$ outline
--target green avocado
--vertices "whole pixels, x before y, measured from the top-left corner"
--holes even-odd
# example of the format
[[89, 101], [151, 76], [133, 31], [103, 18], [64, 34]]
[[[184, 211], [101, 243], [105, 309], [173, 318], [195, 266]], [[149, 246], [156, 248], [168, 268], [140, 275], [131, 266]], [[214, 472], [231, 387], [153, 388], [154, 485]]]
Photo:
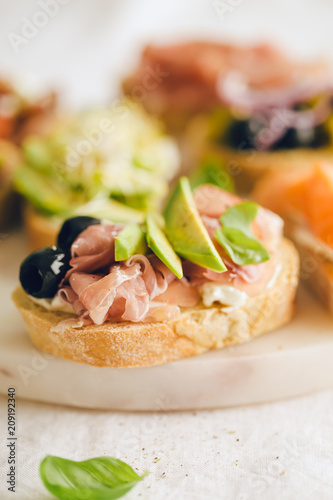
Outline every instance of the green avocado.
[[177, 254], [196, 264], [213, 270], [219, 272], [223, 272], [227, 270], [210, 237], [202, 221], [194, 201], [191, 190], [189, 181], [186, 177], [182, 177], [175, 188], [168, 202], [165, 210], [166, 234], [172, 246]]
[[143, 223], [145, 220], [145, 216], [144, 212], [140, 211], [109, 198], [96, 198], [83, 205], [79, 206], [74, 212], [78, 215], [87, 215], [102, 219], [106, 219], [113, 222], [126, 223]]
[[54, 187], [49, 179], [45, 176], [40, 175], [28, 167], [22, 166], [16, 173], [14, 180], [14, 186], [17, 191], [25, 196], [25, 197], [36, 209], [49, 215], [53, 215], [70, 213], [72, 206], [65, 193], [60, 194], [58, 190]]
[[147, 241], [148, 245], [151, 249], [162, 262], [179, 278], [183, 278], [183, 272], [181, 260], [175, 252], [172, 247], [160, 225], [157, 216], [150, 213], [146, 217], [147, 233]]
[[137, 224], [129, 224], [121, 231], [115, 239], [115, 261], [122, 261], [127, 259], [133, 255], [138, 254], [145, 254], [147, 246], [146, 245], [145, 235], [141, 227]]
[[32, 136], [24, 141], [22, 149], [23, 151], [25, 162], [29, 165], [33, 166], [34, 170], [38, 171], [47, 175], [50, 174], [52, 164], [53, 160], [51, 149], [49, 144], [44, 138], [44, 140], [38, 137], [34, 137]]

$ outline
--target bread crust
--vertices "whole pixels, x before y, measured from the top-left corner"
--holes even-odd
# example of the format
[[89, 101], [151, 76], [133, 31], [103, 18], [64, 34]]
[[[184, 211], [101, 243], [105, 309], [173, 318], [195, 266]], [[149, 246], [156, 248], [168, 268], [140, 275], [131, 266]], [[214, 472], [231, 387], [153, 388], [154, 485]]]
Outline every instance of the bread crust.
[[301, 265], [300, 268], [300, 278], [307, 288], [315, 294], [329, 311], [333, 314], [333, 261], [328, 259], [324, 252], [321, 249], [319, 245], [317, 247], [311, 243], [306, 244], [299, 239], [296, 234], [295, 224], [291, 221], [286, 220], [286, 229], [289, 236], [293, 241], [299, 253]]
[[292, 169], [306, 168], [310, 166], [315, 162], [320, 160], [333, 162], [333, 149], [325, 148], [321, 148], [316, 150], [303, 148], [299, 148], [287, 150], [269, 151], [265, 152], [252, 150], [248, 152], [244, 151], [240, 152], [225, 145], [220, 145], [216, 146], [208, 146], [208, 150], [214, 154], [218, 154], [232, 176], [239, 191], [245, 193], [252, 189], [258, 179], [271, 170], [281, 170], [285, 169], [289, 171]]
[[221, 164], [225, 166], [226, 171], [232, 178], [235, 184], [237, 193], [248, 194], [253, 188], [258, 179], [271, 170], [287, 170], [303, 168], [313, 165], [314, 162], [322, 160], [326, 161], [333, 162], [333, 147], [325, 147], [316, 149], [304, 148], [300, 148], [272, 151], [238, 150], [222, 143], [214, 143], [210, 136], [209, 124], [206, 115], [199, 115], [190, 122], [185, 130], [180, 144], [182, 152], [184, 166], [183, 169], [185, 173], [189, 173], [193, 170], [193, 166], [198, 165], [203, 157], [207, 157], [220, 158]]
[[23, 208], [23, 217], [25, 228], [29, 242], [29, 246], [32, 251], [48, 246], [56, 244], [58, 234], [63, 222], [61, 219], [45, 216], [39, 213], [30, 205], [26, 203]]
[[294, 300], [298, 279], [299, 258], [294, 246], [289, 240], [284, 239], [280, 247], [282, 267], [272, 287], [266, 289], [255, 297], [249, 298], [243, 307], [226, 309], [220, 306], [206, 307], [201, 304], [193, 308], [183, 308], [180, 318], [173, 321], [154, 323], [105, 323], [101, 326], [87, 325], [80, 328], [67, 327], [62, 331], [56, 327], [60, 320], [73, 317], [73, 315], [60, 312], [50, 312], [33, 302], [20, 286], [15, 290], [12, 297], [24, 320], [32, 341], [38, 348], [61, 357], [75, 361], [101, 367], [139, 367], [160, 364], [199, 354], [208, 350], [245, 342], [257, 336], [280, 327], [289, 322], [292, 316]]

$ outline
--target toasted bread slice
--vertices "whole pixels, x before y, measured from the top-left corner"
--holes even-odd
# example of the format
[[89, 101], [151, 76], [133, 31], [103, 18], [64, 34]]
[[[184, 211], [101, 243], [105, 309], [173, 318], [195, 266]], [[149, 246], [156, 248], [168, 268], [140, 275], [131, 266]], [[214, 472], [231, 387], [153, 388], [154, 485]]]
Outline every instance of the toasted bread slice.
[[73, 317], [73, 315], [61, 312], [50, 312], [33, 302], [21, 287], [17, 288], [13, 294], [13, 299], [22, 315], [31, 338], [35, 345], [45, 351], [75, 361], [102, 367], [137, 367], [161, 364], [226, 346], [246, 342], [252, 338], [278, 328], [289, 322], [292, 316], [294, 300], [298, 279], [299, 260], [297, 251], [291, 242], [284, 238], [280, 248], [282, 265], [274, 283], [255, 297], [248, 299], [242, 308], [227, 308], [217, 305], [207, 308], [202, 304], [192, 308], [183, 308], [180, 318], [174, 321], [150, 323], [133, 323], [129, 322], [113, 323], [107, 322], [102, 325], [88, 325], [78, 328], [59, 326], [61, 320]]
[[245, 151], [241, 152], [229, 147], [221, 145], [212, 147], [212, 151], [219, 154], [223, 162], [227, 167], [235, 182], [235, 184], [240, 192], [247, 193], [252, 189], [257, 181], [265, 174], [270, 171], [278, 170], [280, 171], [284, 169], [289, 171], [292, 169], [307, 168], [316, 161], [321, 160], [333, 162], [333, 149], [323, 148], [314, 150], [303, 148], [298, 148], [289, 150], [269, 151], [257, 151], [253, 150], [248, 152]]
[[25, 228], [28, 238], [29, 246], [32, 251], [48, 246], [56, 244], [58, 234], [63, 221], [55, 217], [48, 217], [36, 211], [31, 205], [26, 203], [23, 208], [23, 217]]
[[328, 310], [333, 314], [333, 250], [323, 243], [318, 240], [307, 231], [302, 229], [294, 222], [290, 220], [286, 220], [286, 232], [293, 241], [300, 255], [300, 277], [302, 281], [321, 301]]
[[220, 158], [221, 164], [225, 167], [226, 171], [232, 178], [235, 184], [237, 193], [248, 194], [253, 188], [256, 182], [265, 174], [271, 171], [289, 171], [293, 169], [304, 169], [311, 166], [315, 162], [322, 161], [328, 161], [333, 163], [333, 147], [324, 147], [316, 149], [302, 148], [289, 149], [274, 151], [240, 150], [230, 147], [224, 144], [214, 144], [209, 137], [208, 119], [204, 116], [197, 116], [188, 125], [181, 139], [181, 147], [185, 172], [190, 172], [194, 166], [199, 164], [202, 158], [206, 156], [209, 157]]

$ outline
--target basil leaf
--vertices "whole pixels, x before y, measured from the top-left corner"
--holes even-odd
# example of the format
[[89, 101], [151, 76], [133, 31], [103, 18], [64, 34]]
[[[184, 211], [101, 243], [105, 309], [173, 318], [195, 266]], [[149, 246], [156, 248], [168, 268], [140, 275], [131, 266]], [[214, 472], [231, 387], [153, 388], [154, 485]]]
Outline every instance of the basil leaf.
[[250, 238], [240, 231], [232, 228], [220, 228], [215, 233], [215, 237], [225, 250], [234, 263], [240, 265], [257, 264], [269, 260], [270, 257], [265, 247], [254, 238]]
[[215, 185], [223, 189], [231, 192], [235, 191], [234, 187], [234, 183], [231, 175], [226, 170], [224, 166], [218, 159], [214, 158], [206, 158], [202, 163], [194, 172], [190, 178], [190, 184], [193, 191], [197, 186], [204, 184], [210, 184]]
[[254, 236], [251, 229], [251, 224], [255, 219], [257, 215], [258, 211], [258, 204], [248, 201], [238, 204], [231, 207], [225, 212], [221, 215], [220, 220], [224, 228], [225, 227], [229, 227], [237, 229], [241, 231], [251, 237], [255, 237]]
[[144, 478], [146, 474], [140, 476], [128, 465], [124, 462], [118, 459], [110, 457], [99, 457], [84, 461], [78, 462], [54, 456], [47, 456], [42, 462], [40, 466], [40, 476], [46, 488], [56, 497], [63, 500], [114, 500], [123, 496], [140, 481]]
[[251, 228], [251, 224], [254, 220], [258, 211], [258, 206], [252, 202], [243, 202], [228, 209], [220, 218], [222, 225], [214, 234], [217, 241], [224, 249], [233, 262], [239, 265], [257, 264], [269, 260], [270, 256], [267, 250], [254, 235]]

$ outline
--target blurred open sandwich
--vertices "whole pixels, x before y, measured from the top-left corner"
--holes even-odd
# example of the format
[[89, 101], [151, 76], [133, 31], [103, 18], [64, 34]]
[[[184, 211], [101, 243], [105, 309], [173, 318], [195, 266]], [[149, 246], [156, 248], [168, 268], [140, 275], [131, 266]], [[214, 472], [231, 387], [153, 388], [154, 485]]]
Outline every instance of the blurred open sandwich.
[[254, 181], [270, 168], [292, 168], [311, 164], [314, 158], [333, 159], [332, 136], [332, 104], [333, 76], [331, 66], [323, 61], [307, 62], [294, 61], [273, 47], [265, 44], [252, 46], [240, 46], [218, 43], [195, 41], [171, 46], [148, 46], [144, 51], [137, 69], [124, 83], [125, 92], [134, 97], [140, 91], [145, 93], [142, 101], [148, 110], [163, 117], [170, 128], [181, 134], [185, 160], [191, 167], [199, 161], [202, 155], [208, 152], [219, 155], [234, 179], [238, 188], [248, 193]]
[[69, 116], [54, 126], [50, 132], [43, 137], [30, 136], [23, 144], [23, 163], [15, 177], [15, 188], [26, 200], [24, 216], [32, 248], [39, 248], [55, 242], [57, 233], [65, 219], [79, 215], [89, 215], [112, 220], [118, 222], [130, 221], [143, 222], [145, 211], [157, 207], [168, 192], [168, 183], [177, 172], [179, 165], [179, 156], [177, 147], [174, 141], [164, 133], [160, 123], [149, 117], [141, 106], [128, 100], [115, 102], [111, 107], [88, 110]]
[[253, 194], [255, 200], [284, 217], [286, 233], [294, 242], [300, 253], [301, 261], [301, 278], [320, 298], [325, 305], [333, 312], [333, 164], [317, 162], [310, 168], [287, 172], [276, 172], [268, 174], [257, 185]]
[[38, 136], [45, 134], [55, 120], [56, 95], [52, 93], [43, 96], [39, 98], [25, 96], [12, 85], [4, 81], [0, 81], [0, 228], [5, 228], [15, 221], [19, 213], [19, 197], [14, 195], [13, 182], [16, 171], [20, 165], [22, 160], [19, 147], [24, 139], [31, 134]]

